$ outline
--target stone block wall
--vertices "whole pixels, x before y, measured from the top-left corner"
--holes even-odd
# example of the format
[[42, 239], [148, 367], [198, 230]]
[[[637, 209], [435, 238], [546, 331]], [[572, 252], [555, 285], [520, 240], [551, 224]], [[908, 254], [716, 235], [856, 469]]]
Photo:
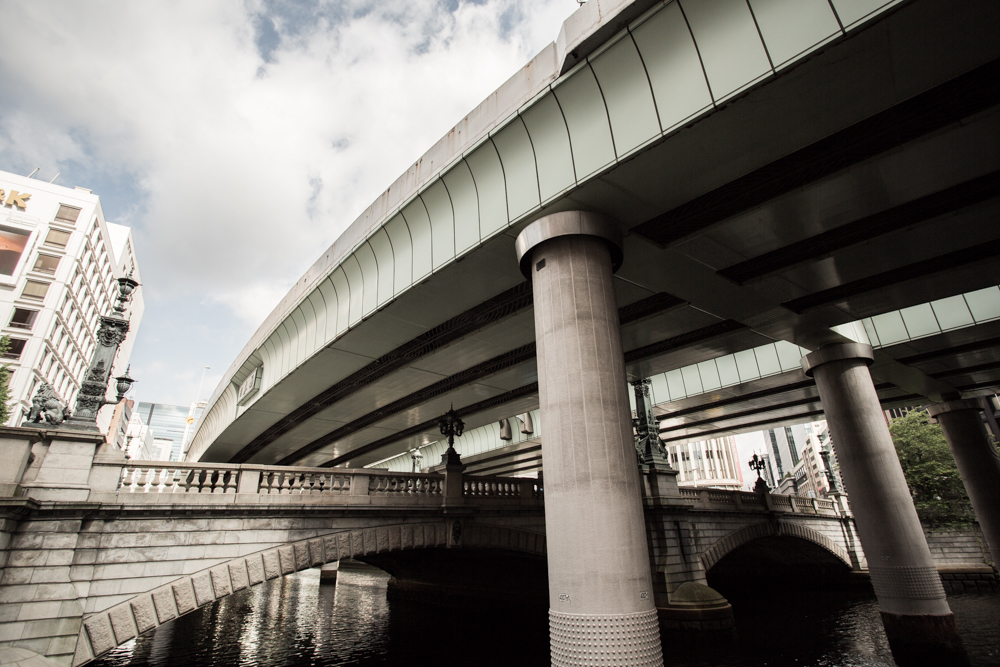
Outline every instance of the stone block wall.
[[962, 565], [977, 566], [992, 565], [990, 555], [983, 535], [978, 524], [971, 527], [947, 530], [931, 530], [925, 526], [924, 531], [933, 557], [938, 566], [953, 566]]

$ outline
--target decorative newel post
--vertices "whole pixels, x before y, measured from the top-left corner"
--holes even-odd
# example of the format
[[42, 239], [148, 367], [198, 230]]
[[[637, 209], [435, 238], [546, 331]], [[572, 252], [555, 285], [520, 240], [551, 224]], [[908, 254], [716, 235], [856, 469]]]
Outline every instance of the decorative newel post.
[[671, 467], [659, 439], [658, 424], [651, 410], [650, 385], [650, 379], [641, 379], [631, 383], [634, 390], [637, 417], [634, 421], [638, 439], [636, 444], [640, 459], [640, 467], [643, 471], [662, 470], [670, 470]]
[[63, 427], [67, 429], [100, 433], [96, 421], [99, 410], [105, 405], [114, 404], [122, 400], [134, 381], [128, 374], [128, 369], [124, 375], [117, 378], [117, 401], [107, 401], [106, 394], [112, 367], [119, 348], [129, 332], [129, 323], [124, 315], [126, 307], [139, 283], [129, 276], [117, 279], [119, 292], [112, 314], [100, 317], [100, 325], [97, 332], [97, 345], [77, 398], [73, 414], [64, 422]]
[[766, 461], [755, 453], [752, 458], [748, 463], [749, 467], [757, 473], [757, 480], [754, 487], [754, 492], [760, 494], [767, 495], [770, 490], [767, 484], [762, 477], [761, 472], [766, 468]]
[[464, 423], [452, 407], [449, 411], [439, 418], [438, 423], [441, 434], [448, 438], [448, 448], [442, 456], [441, 462], [445, 467], [445, 478], [444, 505], [457, 505], [463, 503], [463, 487], [462, 472], [466, 469], [453, 445], [455, 436], [460, 437], [464, 431]]
[[819, 451], [824, 467], [824, 473], [827, 478], [829, 489], [831, 494], [837, 493], [837, 494], [841, 493], [840, 485], [833, 471], [830, 460], [830, 452], [824, 448]]

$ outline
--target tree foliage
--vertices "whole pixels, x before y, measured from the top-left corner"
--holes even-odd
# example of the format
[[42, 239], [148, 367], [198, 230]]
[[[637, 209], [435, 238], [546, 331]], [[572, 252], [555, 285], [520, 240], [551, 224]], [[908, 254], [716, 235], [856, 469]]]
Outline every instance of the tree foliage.
[[[7, 364], [3, 364], [0, 368], [0, 425], [4, 424], [10, 416], [11, 412], [11, 399], [9, 383], [12, 375], [12, 372]], [[3, 358], [10, 349], [11, 341], [9, 336], [5, 335], [0, 338], [0, 358]]]
[[912, 410], [903, 417], [892, 420], [889, 429], [918, 514], [923, 522], [930, 527], [940, 528], [971, 523], [975, 518], [962, 481], [941, 427], [930, 423], [928, 413], [923, 410]]

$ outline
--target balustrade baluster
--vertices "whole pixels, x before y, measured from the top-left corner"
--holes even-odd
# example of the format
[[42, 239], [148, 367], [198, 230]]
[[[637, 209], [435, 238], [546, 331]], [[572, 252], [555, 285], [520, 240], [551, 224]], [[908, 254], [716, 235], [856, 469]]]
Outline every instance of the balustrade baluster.
[[287, 495], [291, 494], [292, 484], [292, 475], [289, 473], [282, 473], [282, 477], [283, 477], [280, 490], [280, 495]]
[[236, 493], [238, 476], [238, 471], [234, 470], [228, 472], [228, 476], [227, 483], [225, 489], [225, 493]]
[[211, 493], [216, 494], [224, 493], [224, 471], [220, 470], [213, 470], [208, 473], [211, 480]]

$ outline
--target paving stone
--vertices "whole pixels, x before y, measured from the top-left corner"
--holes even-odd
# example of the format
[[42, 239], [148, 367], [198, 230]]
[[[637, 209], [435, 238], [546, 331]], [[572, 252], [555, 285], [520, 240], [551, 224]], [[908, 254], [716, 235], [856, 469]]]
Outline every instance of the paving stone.
[[323, 565], [327, 562], [324, 552], [324, 541], [321, 539], [313, 539], [308, 542], [310, 565], [316, 567]]
[[255, 585], [261, 583], [265, 580], [264, 568], [263, 561], [260, 554], [254, 554], [245, 559], [248, 576], [250, 585]]
[[137, 633], [130, 606], [126, 603], [109, 609], [108, 615], [110, 618], [116, 641], [117, 646], [135, 637]]
[[298, 542], [292, 545], [294, 557], [294, 567], [296, 571], [307, 569], [311, 566], [311, 562], [308, 544], [305, 542]]
[[197, 606], [203, 606], [215, 600], [212, 584], [212, 579], [209, 572], [202, 572], [191, 577], [192, 584], [194, 589], [195, 599]]
[[177, 617], [177, 607], [174, 601], [174, 596], [170, 587], [166, 587], [155, 590], [151, 595], [155, 610], [158, 622], [162, 624], [170, 620]]
[[78, 667], [84, 663], [89, 661], [95, 657], [91, 650], [90, 642], [85, 635], [86, 631], [82, 628], [76, 643], [76, 648], [71, 663], [72, 667]]
[[400, 534], [400, 539], [401, 541], [400, 548], [405, 549], [409, 549], [413, 547], [413, 525], [405, 525], [401, 527]]
[[337, 545], [338, 559], [350, 558], [352, 554], [351, 545], [351, 534], [349, 531], [340, 533], [337, 536]]
[[226, 596], [232, 593], [232, 585], [229, 577], [227, 565], [220, 565], [210, 570], [212, 585], [214, 593], [214, 597], [218, 598]]
[[355, 557], [364, 554], [363, 532], [359, 530], [353, 530], [351, 533], [351, 557]]
[[106, 613], [100, 613], [84, 621], [85, 626], [92, 650], [95, 656], [99, 656], [115, 647], [115, 641], [110, 622]]
[[339, 559], [339, 555], [338, 538], [336, 534], [328, 535], [323, 538], [324, 553], [327, 559], [326, 562], [334, 561]]
[[280, 569], [282, 574], [289, 574], [295, 572], [295, 556], [293, 547], [290, 545], [286, 545], [278, 548], [278, 552], [280, 564]]
[[278, 552], [277, 550], [271, 550], [263, 553], [263, 561], [265, 577], [269, 580], [279, 577], [281, 574], [281, 569]]
[[195, 609], [197, 605], [191, 579], [187, 577], [172, 585], [178, 616], [182, 615]]
[[243, 590], [249, 587], [249, 583], [246, 564], [244, 558], [228, 563], [228, 569], [233, 591]]

